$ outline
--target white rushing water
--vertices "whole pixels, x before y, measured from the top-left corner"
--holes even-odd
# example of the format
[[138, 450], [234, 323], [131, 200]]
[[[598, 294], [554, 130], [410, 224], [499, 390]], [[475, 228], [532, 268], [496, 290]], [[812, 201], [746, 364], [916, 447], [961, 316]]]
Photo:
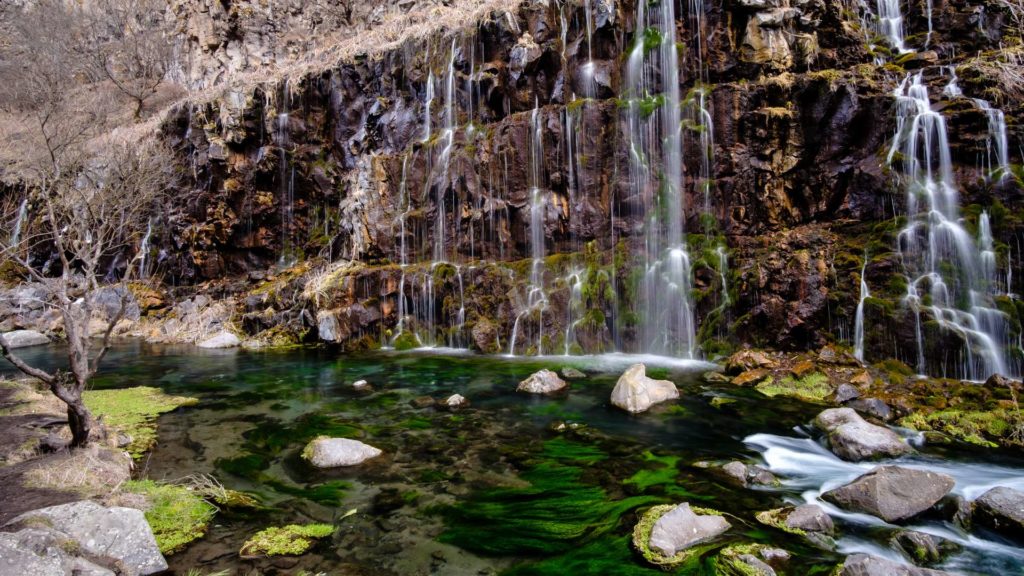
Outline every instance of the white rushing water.
[[140, 243], [139, 254], [138, 277], [142, 279], [148, 278], [147, 269], [147, 264], [148, 254], [150, 250], [150, 242], [152, 231], [152, 217], [148, 221], [146, 231]]
[[20, 204], [10, 237], [10, 247], [15, 248], [20, 243], [22, 230], [25, 221], [27, 217], [28, 199], [26, 196]]
[[844, 485], [881, 464], [897, 464], [903, 467], [933, 471], [951, 476], [956, 483], [952, 493], [971, 501], [998, 485], [1024, 491], [1024, 469], [996, 464], [948, 461], [924, 455], [910, 456], [891, 461], [854, 463], [841, 460], [817, 441], [809, 437], [788, 437], [769, 434], [754, 434], [744, 439], [744, 443], [759, 452], [767, 468], [781, 478], [781, 488], [794, 503], [812, 503], [820, 506], [841, 523], [837, 549], [844, 554], [863, 552], [909, 564], [902, 555], [873, 539], [865, 537], [864, 531], [879, 529], [890, 530], [909, 529], [932, 534], [959, 544], [964, 551], [949, 560], [945, 568], [973, 573], [996, 574], [1007, 568], [1024, 562], [1024, 549], [967, 533], [949, 523], [932, 520], [915, 521], [908, 525], [895, 526], [868, 514], [848, 512], [820, 499], [822, 493]]
[[866, 274], [867, 256], [865, 256], [860, 276], [860, 295], [858, 304], [855, 315], [855, 330], [854, 335], [855, 349], [854, 354], [855, 358], [863, 362], [864, 360], [864, 339], [865, 335], [864, 318], [864, 309], [866, 299], [870, 297], [870, 293], [866, 279]]
[[985, 167], [990, 175], [996, 175], [1001, 180], [1007, 178], [1010, 173], [1009, 145], [1005, 115], [1003, 111], [990, 105], [987, 101], [980, 99], [974, 99], [975, 104], [986, 113], [988, 120], [988, 136], [986, 140], [986, 158]]
[[[1005, 350], [1009, 346], [1007, 320], [994, 304], [995, 288], [984, 280], [982, 269], [982, 249], [965, 229], [960, 213], [958, 188], [954, 177], [945, 118], [932, 107], [921, 73], [906, 77], [895, 92], [897, 103], [897, 131], [888, 155], [889, 165], [900, 164], [902, 184], [906, 191], [907, 223], [898, 236], [898, 249], [907, 279], [907, 292], [904, 301], [914, 313], [916, 321], [918, 372], [974, 380], [983, 380], [994, 373], [1013, 375], [1006, 361]], [[960, 354], [949, 358], [939, 366], [927, 365], [926, 334], [922, 324], [922, 313], [927, 313], [942, 330], [956, 333], [965, 343]]]
[[679, 63], [674, 2], [662, 2], [655, 5], [640, 1], [637, 5], [636, 28], [638, 34], [628, 59], [625, 81], [627, 142], [629, 147], [629, 170], [631, 193], [641, 205], [640, 210], [644, 218], [643, 275], [635, 306], [641, 318], [640, 351], [684, 358], [696, 358], [695, 320], [691, 298], [691, 265], [684, 232], [684, 206]]

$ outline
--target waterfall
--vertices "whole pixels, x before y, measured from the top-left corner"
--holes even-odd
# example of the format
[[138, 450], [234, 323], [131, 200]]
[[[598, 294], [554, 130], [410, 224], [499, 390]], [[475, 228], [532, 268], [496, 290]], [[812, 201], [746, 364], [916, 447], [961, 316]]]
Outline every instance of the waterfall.
[[941, 69], [950, 75], [950, 80], [944, 88], [943, 93], [946, 97], [955, 98], [963, 96], [962, 90], [960, 88], [958, 83], [959, 79], [954, 66], [945, 66]]
[[867, 254], [865, 256], [860, 276], [860, 295], [858, 304], [855, 315], [855, 325], [854, 338], [855, 346], [854, 356], [858, 361], [864, 362], [864, 341], [865, 337], [864, 314], [865, 300], [871, 296], [866, 279]]
[[635, 304], [640, 317], [641, 349], [645, 352], [692, 358], [696, 355], [694, 318], [691, 303], [690, 261], [684, 235], [684, 212], [682, 182], [682, 156], [678, 51], [676, 42], [675, 3], [666, 1], [653, 6], [643, 1], [637, 4], [637, 37], [628, 58], [625, 79], [627, 133], [631, 195], [639, 200], [641, 212], [644, 216], [643, 275]]
[[10, 248], [16, 248], [20, 242], [21, 238], [21, 234], [25, 219], [27, 218], [28, 198], [26, 197], [21, 201], [19, 208], [14, 224], [10, 239]]
[[456, 313], [450, 336], [448, 345], [452, 348], [463, 348], [462, 334], [465, 326], [465, 303], [464, 284], [461, 266], [456, 266], [456, 276], [458, 287], [459, 302], [460, 306]]
[[509, 354], [514, 356], [516, 342], [521, 321], [526, 316], [536, 312], [538, 316], [537, 324], [536, 347], [537, 355], [543, 355], [543, 314], [548, 302], [544, 289], [545, 225], [545, 215], [547, 199], [545, 192], [542, 188], [543, 146], [543, 135], [538, 105], [531, 113], [530, 128], [531, 133], [530, 146], [530, 172], [529, 176], [530, 214], [530, 244], [532, 260], [526, 307], [516, 318], [513, 328]]
[[[900, 156], [903, 183], [907, 196], [907, 223], [898, 236], [898, 249], [907, 279], [908, 290], [905, 301], [916, 316], [919, 372], [927, 373], [924, 335], [921, 325], [921, 313], [926, 310], [942, 330], [958, 334], [965, 343], [963, 357], [956, 362], [954, 376], [980, 381], [995, 373], [1007, 374], [1003, 348], [1006, 343], [1006, 320], [993, 304], [994, 288], [984, 280], [981, 248], [963, 227], [959, 211], [959, 194], [953, 174], [945, 118], [932, 108], [921, 73], [905, 78], [895, 92], [897, 103], [897, 132], [888, 156], [890, 166]], [[925, 288], [929, 293], [927, 299], [921, 295]]]
[[877, 10], [876, 14], [879, 34], [887, 38], [892, 47], [902, 54], [909, 52], [904, 43], [903, 17], [901, 11], [900, 4], [900, 0], [876, 0], [876, 4]]
[[565, 279], [570, 288], [569, 297], [567, 304], [567, 317], [566, 328], [564, 338], [564, 355], [569, 356], [571, 353], [571, 344], [576, 343], [575, 332], [582, 316], [583, 302], [583, 285], [585, 272], [581, 270], [575, 270]]
[[397, 323], [395, 333], [391, 343], [393, 345], [395, 341], [404, 331], [406, 315], [407, 315], [405, 290], [408, 261], [406, 230], [407, 217], [411, 209], [407, 183], [409, 154], [403, 156], [401, 176], [399, 187], [399, 222], [400, 226], [399, 245], [399, 252], [401, 275], [398, 289], [397, 306]]
[[1002, 110], [992, 107], [987, 101], [980, 99], [973, 99], [974, 103], [988, 116], [988, 136], [986, 142], [986, 169], [990, 175], [998, 174], [999, 180], [1005, 179], [1010, 174], [1009, 147], [1005, 115]]
[[144, 279], [147, 277], [146, 268], [147, 257], [150, 249], [150, 241], [152, 230], [152, 217], [148, 220], [146, 232], [143, 237], [140, 245], [139, 254], [139, 261], [138, 274], [140, 279]]
[[281, 202], [281, 213], [282, 245], [280, 259], [282, 265], [287, 266], [294, 263], [293, 229], [294, 225], [294, 185], [295, 167], [290, 165], [288, 148], [290, 144], [290, 94], [289, 85], [287, 81], [283, 82], [281, 107], [277, 117], [276, 138], [279, 149], [279, 182]]
[[434, 262], [440, 262], [447, 261], [448, 249], [445, 226], [447, 221], [446, 214], [446, 195], [449, 185], [450, 162], [455, 139], [456, 114], [455, 109], [455, 71], [456, 41], [453, 37], [451, 45], [445, 82], [444, 105], [443, 119], [444, 123], [443, 139], [444, 145], [439, 156], [440, 176], [439, 180], [435, 181], [436, 189], [436, 205], [437, 215], [434, 239]]

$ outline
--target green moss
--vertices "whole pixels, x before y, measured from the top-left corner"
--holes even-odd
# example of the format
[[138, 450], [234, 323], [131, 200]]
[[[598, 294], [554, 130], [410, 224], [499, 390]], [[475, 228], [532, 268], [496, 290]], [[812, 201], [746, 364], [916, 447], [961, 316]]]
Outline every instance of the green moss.
[[804, 530], [789, 527], [786, 523], [785, 518], [795, 509], [792, 507], [785, 507], [755, 513], [755, 518], [761, 523], [785, 532], [802, 536], [807, 535]]
[[564, 554], [549, 559], [517, 566], [503, 573], [503, 576], [558, 576], [591, 574], [605, 576], [657, 576], [665, 573], [658, 569], [640, 565], [636, 562], [627, 536], [616, 536], [606, 535], [584, 545], [570, 550]]
[[791, 377], [785, 378], [776, 383], [771, 378], [756, 386], [757, 390], [768, 397], [783, 396], [796, 398], [806, 401], [820, 403], [832, 392], [828, 377], [821, 373], [813, 373], [797, 380]]
[[134, 388], [107, 390], [90, 390], [83, 393], [83, 400], [94, 416], [103, 417], [105, 422], [131, 436], [132, 440], [127, 449], [134, 458], [139, 458], [156, 443], [156, 420], [159, 415], [186, 406], [196, 405], [200, 402], [194, 398], [171, 396], [156, 388], [148, 387], [136, 387]]
[[490, 555], [515, 556], [565, 553], [608, 533], [619, 525], [621, 515], [634, 508], [655, 501], [650, 497], [634, 497], [612, 502], [601, 487], [588, 485], [581, 480], [582, 469], [545, 462], [521, 475], [531, 486], [523, 488], [501, 488], [482, 491], [460, 505], [445, 509], [446, 530], [439, 540], [478, 553]]
[[543, 458], [574, 464], [594, 464], [606, 460], [609, 456], [597, 447], [567, 440], [563, 438], [555, 438], [544, 443], [542, 454]]
[[1012, 444], [1018, 443], [1024, 425], [1016, 411], [1001, 408], [985, 411], [967, 411], [956, 409], [947, 409], [926, 414], [918, 412], [904, 418], [900, 421], [900, 425], [923, 431], [933, 431], [940, 432], [967, 443], [988, 447], [997, 447], [999, 443]]
[[308, 551], [318, 540], [331, 536], [334, 532], [334, 526], [329, 524], [309, 524], [307, 525], [289, 525], [282, 527], [270, 527], [259, 532], [245, 542], [238, 553], [243, 557], [262, 556], [301, 555]]
[[717, 556], [711, 560], [710, 564], [716, 576], [765, 576], [764, 572], [744, 562], [742, 557], [746, 555], [757, 557], [767, 546], [759, 544], [739, 544], [729, 546], [721, 550]]
[[392, 344], [395, 349], [399, 351], [411, 350], [420, 347], [420, 342], [414, 333], [410, 331], [405, 331], [397, 336]]
[[162, 554], [172, 554], [182, 549], [189, 543], [204, 536], [208, 525], [216, 512], [216, 508], [205, 500], [200, 493], [185, 486], [166, 484], [159, 484], [150, 480], [128, 481], [123, 487], [125, 491], [143, 495], [151, 506], [145, 512], [145, 516], [152, 530]]

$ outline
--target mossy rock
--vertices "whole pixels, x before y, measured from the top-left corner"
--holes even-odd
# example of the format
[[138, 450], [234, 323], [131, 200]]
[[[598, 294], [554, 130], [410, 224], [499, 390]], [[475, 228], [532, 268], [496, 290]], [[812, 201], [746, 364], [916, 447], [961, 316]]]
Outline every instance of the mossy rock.
[[204, 536], [209, 523], [215, 515], [217, 509], [205, 499], [201, 493], [186, 486], [156, 483], [152, 479], [126, 482], [122, 488], [127, 492], [144, 496], [150, 506], [145, 512], [145, 517], [152, 530], [161, 553], [168, 555], [182, 550], [187, 544]]
[[794, 507], [784, 507], [755, 513], [755, 518], [763, 524], [794, 535], [805, 536], [806, 532], [800, 529], [789, 527], [786, 523], [786, 519], [790, 513], [794, 511]]
[[103, 417], [105, 423], [123, 432], [132, 438], [126, 450], [135, 458], [139, 458], [156, 443], [156, 421], [158, 416], [184, 406], [191, 406], [199, 403], [198, 399], [186, 397], [171, 396], [156, 388], [150, 387], [135, 387], [133, 388], [106, 390], [88, 390], [83, 393], [83, 399], [88, 409], [97, 417]]
[[414, 333], [410, 331], [404, 331], [397, 336], [393, 342], [393, 346], [396, 350], [401, 351], [411, 350], [420, 347], [421, 345], [420, 341]]
[[[632, 539], [633, 546], [643, 557], [646, 561], [665, 570], [672, 570], [679, 569], [689, 563], [698, 562], [701, 556], [719, 545], [704, 543], [700, 543], [680, 551], [668, 558], [658, 550], [652, 549], [649, 545], [651, 534], [655, 525], [660, 518], [678, 506], [674, 504], [653, 506], [644, 513], [634, 528]], [[694, 507], [690, 508], [697, 515], [715, 515], [722, 516], [721, 512], [711, 509]]]
[[306, 553], [318, 540], [329, 537], [334, 533], [335, 527], [329, 524], [309, 524], [305, 525], [289, 525], [281, 527], [269, 527], [259, 532], [246, 541], [242, 546], [239, 553], [244, 558], [255, 558], [269, 556], [296, 556]]
[[[716, 557], [710, 563], [716, 576], [767, 576], [774, 573], [764, 569], [759, 569], [753, 562], [764, 562], [760, 556], [762, 551], [770, 547], [760, 544], [735, 544], [722, 549]], [[748, 561], [748, 557], [753, 557], [754, 561]]]
[[787, 377], [776, 382], [770, 379], [763, 382], [755, 387], [758, 391], [768, 397], [783, 396], [795, 398], [809, 402], [818, 403], [825, 403], [825, 399], [833, 392], [831, 384], [827, 375], [817, 372], [798, 379]]

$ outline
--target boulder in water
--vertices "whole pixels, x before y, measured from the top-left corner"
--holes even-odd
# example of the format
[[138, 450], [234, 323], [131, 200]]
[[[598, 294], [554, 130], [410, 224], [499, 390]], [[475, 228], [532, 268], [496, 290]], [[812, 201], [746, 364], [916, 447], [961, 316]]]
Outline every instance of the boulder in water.
[[831, 449], [838, 457], [851, 461], [858, 461], [883, 457], [895, 457], [912, 452], [912, 448], [896, 433], [884, 427], [868, 423], [851, 408], [833, 408], [822, 412], [815, 418], [815, 425], [828, 433], [828, 438]]
[[240, 339], [235, 335], [227, 331], [222, 331], [202, 341], [197, 344], [198, 347], [208, 349], [222, 349], [238, 347], [241, 343]]
[[867, 554], [853, 554], [847, 558], [838, 574], [842, 576], [953, 576], [950, 572], [921, 568], [910, 565], [906, 565]]
[[959, 550], [959, 546], [954, 543], [930, 534], [909, 530], [901, 530], [890, 539], [890, 543], [893, 548], [906, 554], [911, 561], [923, 564], [936, 564], [940, 562], [947, 556]]
[[642, 364], [634, 364], [619, 379], [611, 394], [611, 403], [616, 406], [632, 413], [644, 412], [654, 405], [659, 403], [678, 398], [680, 394], [674, 383], [666, 380], [656, 380], [646, 376], [646, 367]]
[[562, 377], [568, 379], [581, 379], [586, 377], [586, 374], [579, 370], [575, 368], [571, 367], [563, 367], [561, 371]]
[[23, 348], [49, 344], [51, 340], [42, 333], [32, 330], [15, 330], [3, 334], [3, 337], [6, 342], [8, 347], [12, 349]]
[[525, 380], [521, 381], [517, 387], [517, 391], [535, 394], [553, 394], [562, 391], [567, 387], [567, 383], [563, 380], [554, 372], [546, 368], [535, 373]]
[[[160, 551], [150, 527], [142, 511], [131, 508], [115, 507], [107, 508], [90, 501], [78, 501], [28, 512], [14, 519], [6, 525], [27, 527], [12, 538], [8, 536], [0, 545], [0, 550], [6, 547], [31, 546], [45, 551], [62, 538], [64, 543], [58, 545], [67, 555], [80, 555], [95, 560], [107, 559], [112, 564], [119, 564], [125, 574], [143, 576], [164, 571], [168, 566]], [[7, 567], [0, 565], [0, 573], [21, 574], [33, 574], [29, 571], [2, 572]], [[86, 570], [84, 573], [97, 575], [106, 573]], [[66, 573], [54, 571], [35, 574], [61, 574]], [[45, 526], [45, 530], [34, 527]], [[37, 534], [32, 531], [46, 532]]]
[[835, 543], [831, 536], [834, 532], [834, 524], [830, 516], [819, 506], [811, 504], [807, 504], [799, 506], [792, 506], [759, 512], [755, 516], [758, 521], [766, 525], [776, 528], [785, 532], [801, 536], [812, 545], [824, 550], [831, 550], [835, 549]]
[[453, 410], [469, 406], [469, 401], [463, 396], [459, 394], [453, 394], [444, 400], [444, 404], [448, 409]]
[[677, 505], [664, 505], [652, 507], [641, 518], [633, 531], [633, 544], [649, 562], [667, 568], [675, 567], [687, 559], [687, 552], [691, 547], [711, 540], [721, 535], [731, 528], [729, 522], [715, 511], [698, 508], [691, 508], [687, 502]]
[[947, 475], [925, 470], [907, 468], [896, 466], [879, 466], [846, 485], [823, 493], [822, 498], [845, 509], [874, 515], [888, 522], [894, 522], [909, 519], [933, 507], [953, 489], [955, 482], [953, 478]]
[[987, 491], [974, 502], [972, 520], [975, 525], [982, 526], [1024, 545], [1024, 492], [1007, 487], [1000, 486]]
[[303, 450], [302, 457], [318, 468], [329, 468], [357, 465], [383, 454], [381, 450], [359, 441], [345, 438], [332, 438], [321, 436], [311, 441]]
[[758, 485], [777, 486], [779, 483], [778, 479], [769, 471], [759, 466], [753, 465], [747, 465], [738, 461], [732, 461], [721, 467], [722, 471], [730, 481], [742, 487], [746, 487], [751, 484]]

